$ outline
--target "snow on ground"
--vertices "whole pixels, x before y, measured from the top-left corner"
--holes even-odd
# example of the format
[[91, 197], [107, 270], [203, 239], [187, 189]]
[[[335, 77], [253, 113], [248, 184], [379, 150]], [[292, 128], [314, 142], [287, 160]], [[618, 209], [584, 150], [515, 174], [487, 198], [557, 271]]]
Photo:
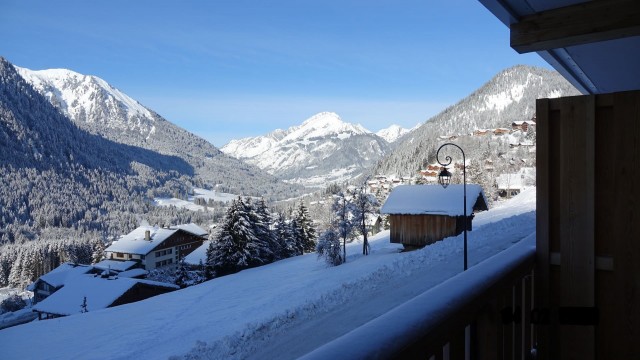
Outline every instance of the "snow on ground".
[[[349, 244], [347, 263], [337, 267], [329, 267], [314, 254], [304, 255], [217, 279], [189, 288], [128, 305], [56, 319], [29, 323], [0, 331], [0, 345], [4, 359], [19, 359], [25, 356], [42, 359], [119, 359], [142, 358], [146, 359], [187, 358], [294, 358], [384, 313], [462, 271], [462, 235], [444, 240], [420, 250], [404, 253], [399, 252], [401, 246], [389, 243], [388, 231], [371, 238], [372, 251], [370, 256], [361, 256], [361, 242]], [[473, 266], [535, 232], [535, 189], [528, 189], [512, 199], [499, 204], [492, 210], [478, 214], [474, 220], [474, 230], [469, 233], [469, 271], [473, 271]]]
[[233, 200], [237, 199], [238, 195], [234, 194], [219, 192], [215, 190], [210, 190], [199, 188], [194, 188], [194, 195], [185, 200], [176, 198], [155, 198], [153, 203], [157, 206], [174, 206], [178, 208], [185, 208], [192, 211], [205, 211], [205, 206], [197, 205], [194, 202], [196, 198], [201, 198], [207, 201], [211, 200], [215, 201], [219, 201], [227, 203]]

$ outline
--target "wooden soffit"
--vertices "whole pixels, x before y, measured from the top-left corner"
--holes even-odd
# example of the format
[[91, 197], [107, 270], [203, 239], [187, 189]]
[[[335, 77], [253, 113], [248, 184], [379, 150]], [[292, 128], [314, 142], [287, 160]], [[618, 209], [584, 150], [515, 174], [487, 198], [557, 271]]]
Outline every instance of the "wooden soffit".
[[512, 48], [520, 53], [549, 50], [567, 47], [640, 35], [640, 0], [596, 0], [544, 11], [524, 16], [511, 25], [510, 39]]

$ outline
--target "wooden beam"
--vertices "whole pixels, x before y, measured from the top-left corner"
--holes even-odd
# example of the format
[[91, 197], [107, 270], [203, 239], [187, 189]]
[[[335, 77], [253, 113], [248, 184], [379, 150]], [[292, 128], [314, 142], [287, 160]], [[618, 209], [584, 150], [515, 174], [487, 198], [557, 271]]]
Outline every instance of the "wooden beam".
[[640, 36], [640, 0], [594, 0], [578, 4], [546, 11], [523, 17], [520, 21], [511, 25], [511, 47], [519, 53], [523, 53], [553, 49], [633, 36]]

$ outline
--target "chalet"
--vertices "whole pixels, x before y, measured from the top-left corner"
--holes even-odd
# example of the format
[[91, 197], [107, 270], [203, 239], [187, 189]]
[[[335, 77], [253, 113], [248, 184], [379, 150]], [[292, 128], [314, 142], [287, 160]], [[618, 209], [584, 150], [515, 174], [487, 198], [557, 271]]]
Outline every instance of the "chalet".
[[78, 275], [83, 275], [95, 272], [93, 266], [68, 263], [64, 263], [51, 271], [43, 275], [28, 287], [28, 290], [33, 291], [34, 295], [34, 303], [38, 303], [53, 294], [64, 286], [68, 278], [72, 278]]
[[391, 227], [390, 239], [391, 243], [401, 243], [407, 248], [415, 248], [427, 245], [450, 236], [455, 236], [461, 233], [467, 226], [468, 231], [472, 229], [472, 220], [474, 212], [488, 209], [487, 201], [480, 185], [467, 184], [467, 219], [464, 218], [464, 209], [461, 204], [464, 197], [463, 190], [463, 185], [451, 185], [445, 189], [439, 185], [427, 185], [397, 186], [391, 193], [382, 208], [381, 213], [388, 214]]
[[66, 279], [65, 285], [33, 307], [33, 311], [38, 313], [39, 320], [54, 318], [98, 310], [143, 300], [153, 296], [180, 289], [176, 285], [159, 282], [113, 276], [101, 276], [97, 274], [77, 274]]
[[149, 270], [175, 264], [181, 258], [187, 255], [201, 245], [208, 238], [208, 232], [193, 223], [165, 228], [154, 226], [141, 226], [114, 242], [105, 249], [105, 257], [109, 260], [138, 262], [141, 269]]

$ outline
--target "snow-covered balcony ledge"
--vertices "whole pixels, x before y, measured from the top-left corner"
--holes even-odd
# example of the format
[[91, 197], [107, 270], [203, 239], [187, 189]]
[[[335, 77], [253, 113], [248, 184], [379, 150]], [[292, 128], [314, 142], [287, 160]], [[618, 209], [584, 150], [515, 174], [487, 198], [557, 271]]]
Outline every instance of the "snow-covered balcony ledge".
[[[535, 232], [509, 248], [455, 276], [381, 316], [306, 355], [302, 359], [385, 359], [389, 358], [456, 359], [477, 359], [528, 358], [533, 343], [529, 315], [532, 307], [533, 273], [535, 258]], [[470, 324], [469, 336], [465, 342], [465, 328]]]

